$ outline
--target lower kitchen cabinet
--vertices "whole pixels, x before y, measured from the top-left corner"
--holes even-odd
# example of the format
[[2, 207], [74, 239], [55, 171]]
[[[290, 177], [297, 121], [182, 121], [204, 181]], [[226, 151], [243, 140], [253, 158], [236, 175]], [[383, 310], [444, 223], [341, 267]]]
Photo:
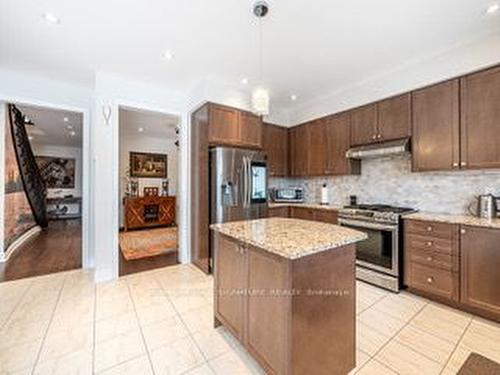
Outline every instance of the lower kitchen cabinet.
[[290, 217], [290, 209], [287, 205], [286, 207], [272, 207], [268, 209], [268, 217], [277, 217], [286, 218]]
[[461, 303], [470, 308], [484, 312], [488, 315], [500, 320], [500, 230], [494, 229], [464, 226], [461, 229], [461, 274], [462, 278], [461, 287]]
[[292, 206], [290, 209], [290, 217], [292, 218], [305, 220], [318, 221], [333, 224], [337, 224], [338, 220], [338, 213], [336, 210], [326, 209], [319, 209], [303, 207], [298, 207]]
[[438, 301], [495, 320], [500, 321], [500, 229], [496, 229], [416, 220], [405, 220], [404, 280], [410, 291]]

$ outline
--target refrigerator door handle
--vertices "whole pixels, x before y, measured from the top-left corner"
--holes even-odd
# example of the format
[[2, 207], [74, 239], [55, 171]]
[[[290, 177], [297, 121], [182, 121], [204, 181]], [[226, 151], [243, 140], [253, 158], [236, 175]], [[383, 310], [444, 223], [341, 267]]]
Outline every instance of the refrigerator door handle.
[[248, 174], [247, 157], [243, 155], [243, 206], [245, 209], [248, 205]]

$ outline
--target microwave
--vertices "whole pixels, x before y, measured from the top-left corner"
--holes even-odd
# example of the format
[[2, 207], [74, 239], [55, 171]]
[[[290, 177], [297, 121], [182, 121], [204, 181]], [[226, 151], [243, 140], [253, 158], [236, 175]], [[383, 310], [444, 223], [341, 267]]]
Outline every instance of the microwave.
[[304, 201], [304, 193], [303, 188], [277, 188], [272, 190], [272, 200], [275, 202], [281, 203], [295, 202], [300, 203]]

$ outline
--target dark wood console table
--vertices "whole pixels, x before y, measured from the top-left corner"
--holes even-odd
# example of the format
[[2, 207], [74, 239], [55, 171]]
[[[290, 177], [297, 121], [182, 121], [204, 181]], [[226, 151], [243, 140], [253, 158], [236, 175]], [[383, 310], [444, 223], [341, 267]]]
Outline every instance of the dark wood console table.
[[176, 200], [175, 196], [146, 196], [142, 197], [127, 197], [123, 199], [124, 209], [124, 227], [125, 231], [133, 229], [137, 229], [160, 226], [167, 226], [175, 224], [176, 210]]

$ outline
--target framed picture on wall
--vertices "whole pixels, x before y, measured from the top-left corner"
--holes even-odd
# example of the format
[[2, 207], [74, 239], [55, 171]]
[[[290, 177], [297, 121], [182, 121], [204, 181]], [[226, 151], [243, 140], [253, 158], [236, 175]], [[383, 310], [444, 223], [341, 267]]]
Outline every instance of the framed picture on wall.
[[167, 155], [165, 154], [146, 153], [138, 152], [130, 152], [130, 176], [137, 178], [167, 178]]
[[35, 159], [44, 180], [48, 189], [75, 189], [75, 159], [71, 158], [65, 158], [46, 156], [36, 156]]

